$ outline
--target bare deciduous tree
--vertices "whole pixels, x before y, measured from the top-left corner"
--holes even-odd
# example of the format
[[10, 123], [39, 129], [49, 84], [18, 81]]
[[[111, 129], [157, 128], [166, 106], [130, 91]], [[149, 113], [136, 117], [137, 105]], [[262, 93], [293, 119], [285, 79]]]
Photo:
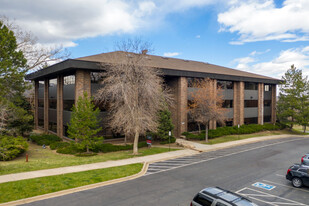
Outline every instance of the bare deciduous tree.
[[217, 121], [224, 124], [226, 109], [221, 107], [223, 103], [222, 92], [222, 88], [215, 88], [214, 80], [208, 79], [210, 78], [206, 78], [201, 80], [197, 80], [193, 83], [193, 87], [198, 89], [191, 94], [192, 98], [192, 102], [189, 106], [189, 113], [198, 125], [205, 125], [206, 131], [205, 137], [205, 141], [208, 142], [208, 128], [210, 121]]
[[38, 39], [30, 32], [24, 30], [12, 20], [5, 16], [0, 16], [0, 21], [2, 21], [9, 29], [13, 31], [16, 38], [17, 44], [17, 49], [22, 51], [24, 56], [27, 60], [27, 64], [28, 68], [27, 69], [32, 71], [36, 71], [45, 67], [51, 64], [67, 58], [70, 56], [69, 52], [61, 46], [44, 46], [38, 43]]
[[128, 40], [121, 43], [118, 48], [123, 52], [117, 52], [117, 59], [116, 63], [109, 66], [104, 65], [104, 71], [102, 74], [102, 82], [103, 87], [99, 90], [95, 96], [96, 100], [100, 100], [104, 104], [108, 105], [110, 115], [109, 126], [117, 132], [123, 132], [127, 138], [134, 135], [133, 154], [138, 154], [138, 144], [139, 136], [144, 134], [148, 131], [156, 131], [158, 126], [158, 112], [166, 103], [171, 101], [171, 97], [167, 89], [164, 87], [160, 72], [156, 69], [145, 66], [144, 63], [147, 59], [147, 48], [148, 44], [144, 44], [139, 40]]

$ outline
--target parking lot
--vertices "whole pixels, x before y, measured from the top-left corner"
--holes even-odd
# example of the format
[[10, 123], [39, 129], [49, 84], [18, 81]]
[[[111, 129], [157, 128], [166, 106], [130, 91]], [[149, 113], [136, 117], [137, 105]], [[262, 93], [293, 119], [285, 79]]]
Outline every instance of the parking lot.
[[298, 188], [294, 188], [291, 184], [291, 182], [285, 179], [285, 171], [280, 171], [276, 174], [274, 174], [264, 177], [266, 178], [258, 179], [254, 180], [244, 187], [235, 192], [247, 197], [257, 204], [263, 206], [267, 206], [271, 205], [276, 206], [309, 206], [309, 187]]

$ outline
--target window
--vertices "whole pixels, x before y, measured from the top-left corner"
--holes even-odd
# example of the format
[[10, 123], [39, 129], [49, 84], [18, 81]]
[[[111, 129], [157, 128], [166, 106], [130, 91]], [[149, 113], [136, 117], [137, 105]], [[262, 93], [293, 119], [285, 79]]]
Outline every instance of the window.
[[226, 204], [221, 202], [217, 202], [216, 205], [217, 206], [230, 206], [230, 204]]
[[244, 118], [244, 124], [257, 124], [258, 122], [258, 118], [256, 117], [252, 117], [254, 118]]
[[213, 199], [209, 197], [203, 195], [197, 194], [199, 195], [195, 196], [194, 201], [199, 204], [205, 206], [211, 206], [211, 205], [213, 201]]
[[264, 100], [264, 106], [266, 107], [270, 107], [271, 105], [271, 100]]
[[224, 100], [223, 104], [222, 105], [223, 108], [233, 108], [233, 100]]
[[264, 122], [271, 122], [271, 116], [264, 116]]
[[233, 82], [231, 81], [224, 81], [218, 80], [217, 83], [217, 88], [226, 89], [233, 89]]
[[258, 107], [258, 100], [245, 100], [244, 102], [244, 106], [245, 108], [250, 107]]
[[187, 78], [188, 86], [189, 87], [194, 87], [194, 83], [197, 81], [204, 79], [202, 78]]
[[245, 82], [245, 90], [258, 90], [258, 84], [257, 83], [249, 82]]
[[271, 85], [265, 84], [264, 87], [264, 91], [271, 91]]

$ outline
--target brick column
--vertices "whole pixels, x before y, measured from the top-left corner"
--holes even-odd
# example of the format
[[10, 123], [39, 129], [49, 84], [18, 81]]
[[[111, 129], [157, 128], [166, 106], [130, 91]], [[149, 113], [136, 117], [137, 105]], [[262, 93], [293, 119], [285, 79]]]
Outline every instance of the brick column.
[[258, 86], [258, 124], [259, 124], [263, 125], [264, 123], [264, 85], [263, 83], [259, 83]]
[[272, 92], [271, 105], [271, 123], [276, 123], [276, 85], [271, 85]]
[[173, 133], [174, 137], [179, 138], [183, 132], [187, 131], [187, 94], [187, 87], [188, 87], [187, 83], [187, 79], [184, 77], [169, 77], [167, 83], [170, 88], [174, 98], [175, 102], [170, 108], [172, 120], [174, 127]]
[[[209, 124], [209, 129], [216, 129], [217, 122], [215, 121], [217, 120], [211, 120]], [[214, 88], [212, 88], [215, 96], [217, 93], [217, 81], [215, 78], [213, 81], [213, 85], [211, 86]]]
[[177, 105], [178, 123], [178, 127], [177, 136], [175, 137], [180, 137], [183, 132], [187, 131], [188, 122], [187, 121], [187, 105], [188, 100], [187, 95], [188, 95], [187, 90], [188, 86], [187, 79], [186, 77], [179, 77], [178, 79], [178, 83], [177, 87], [178, 87]]
[[44, 82], [44, 132], [48, 133], [49, 119], [49, 79], [45, 79]]
[[85, 90], [90, 98], [91, 95], [91, 83], [90, 72], [88, 71], [82, 70], [78, 70], [76, 71], [75, 80], [75, 104], [76, 104], [79, 97], [82, 96]]
[[243, 125], [244, 123], [244, 82], [234, 82], [234, 98], [233, 96], [234, 101], [233, 105], [234, 107], [233, 124], [234, 125]]
[[63, 136], [63, 76], [61, 75], [57, 77], [57, 136], [58, 136], [62, 138]]
[[34, 129], [38, 129], [38, 96], [39, 82], [40, 81], [36, 80], [34, 82]]

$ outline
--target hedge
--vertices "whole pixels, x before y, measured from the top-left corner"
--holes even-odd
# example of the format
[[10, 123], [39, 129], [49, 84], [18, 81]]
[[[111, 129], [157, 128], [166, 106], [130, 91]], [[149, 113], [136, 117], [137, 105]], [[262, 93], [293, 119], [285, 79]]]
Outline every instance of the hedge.
[[4, 161], [11, 160], [17, 157], [26, 151], [28, 147], [28, 143], [27, 142], [24, 138], [19, 136], [17, 137], [2, 135], [4, 136], [0, 136], [0, 161]]
[[[92, 145], [90, 150], [93, 152], [97, 153], [100, 152], [104, 153], [120, 151], [133, 149], [133, 145], [115, 145], [108, 143], [104, 143], [98, 142], [93, 145]], [[72, 143], [68, 146], [57, 149], [57, 153], [68, 154], [77, 154], [86, 152], [86, 150], [81, 150], [77, 148], [75, 143]], [[139, 148], [143, 147], [147, 147], [147, 143], [145, 142], [140, 142], [138, 145]]]
[[32, 134], [31, 136], [30, 134], [30, 139], [35, 142], [39, 145], [49, 145], [55, 142], [61, 142], [62, 140], [61, 138], [55, 135], [51, 134]]
[[[249, 134], [258, 132], [262, 131], [266, 131], [277, 130], [285, 128], [285, 126], [281, 124], [277, 123], [274, 125], [269, 123], [265, 123], [264, 125], [255, 124], [245, 125], [241, 125], [238, 129], [238, 126], [228, 127], [218, 127], [217, 129], [213, 130], [209, 130], [208, 134], [208, 138], [211, 139], [218, 137], [229, 135], [242, 134]], [[186, 136], [187, 139], [193, 139], [204, 140], [205, 138], [205, 130], [204, 130], [199, 134], [194, 134], [189, 132], [185, 132], [181, 134], [185, 136]]]

